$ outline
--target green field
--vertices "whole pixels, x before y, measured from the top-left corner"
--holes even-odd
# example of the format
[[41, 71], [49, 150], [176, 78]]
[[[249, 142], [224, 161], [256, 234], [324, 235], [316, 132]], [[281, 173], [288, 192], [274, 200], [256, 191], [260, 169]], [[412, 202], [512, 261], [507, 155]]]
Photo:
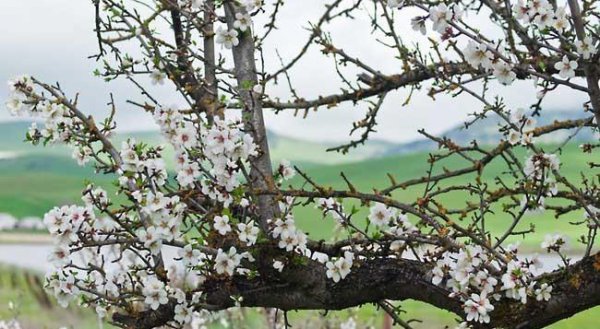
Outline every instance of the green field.
[[[111, 177], [93, 173], [92, 167], [79, 167], [70, 158], [53, 154], [27, 154], [16, 158], [0, 160], [0, 212], [6, 212], [18, 217], [33, 216], [42, 216], [46, 211], [54, 206], [76, 202], [80, 202], [80, 193], [86, 179], [93, 181], [111, 191], [113, 182]], [[357, 189], [367, 192], [389, 186], [388, 172], [398, 181], [423, 176], [427, 169], [427, 153], [417, 153], [335, 165], [314, 165], [306, 167], [306, 173], [322, 186], [344, 189], [346, 185], [339, 175], [342, 171]], [[560, 232], [570, 237], [572, 249], [577, 249], [581, 247], [576, 241], [579, 235], [586, 233], [568, 223], [581, 220], [582, 212], [575, 212], [559, 219], [553, 218], [553, 213], [547, 211], [540, 215], [529, 215], [518, 225], [517, 230], [529, 228], [531, 224], [535, 225], [537, 234], [529, 235], [524, 242], [524, 246], [530, 249], [535, 249], [543, 239], [545, 234]], [[296, 209], [297, 224], [304, 229], [315, 239], [330, 238], [335, 225], [330, 218], [323, 219], [319, 212], [312, 206]], [[578, 183], [580, 173], [588, 170], [586, 162], [590, 160], [574, 144], [564, 148], [560, 157], [563, 163], [560, 172]], [[494, 208], [495, 213], [488, 216], [486, 224], [492, 233], [499, 234], [512, 223], [510, 217], [502, 212], [499, 205]], [[498, 161], [494, 161], [486, 168], [483, 174], [484, 182], [488, 183], [492, 190], [497, 187], [493, 179], [498, 176], [510, 181], [508, 175], [503, 173], [505, 167]], [[463, 206], [469, 201], [477, 201], [474, 197], [459, 191], [445, 196], [440, 199], [447, 208], [451, 209]], [[423, 186], [416, 186], [411, 188], [394, 192], [393, 197], [398, 200], [407, 203], [413, 202], [423, 194]], [[463, 159], [451, 158], [443, 163], [444, 168], [457, 168], [466, 164]], [[474, 180], [474, 175], [467, 175], [448, 180], [447, 184], [466, 184]], [[363, 210], [354, 217], [358, 221], [364, 221], [367, 210]], [[289, 184], [300, 187], [301, 181], [298, 176]], [[523, 150], [518, 150], [517, 156], [523, 158], [527, 157]], [[557, 204], [555, 200], [547, 199], [547, 204]], [[441, 172], [441, 168], [435, 168], [434, 172]], [[518, 236], [511, 240], [520, 240]]]

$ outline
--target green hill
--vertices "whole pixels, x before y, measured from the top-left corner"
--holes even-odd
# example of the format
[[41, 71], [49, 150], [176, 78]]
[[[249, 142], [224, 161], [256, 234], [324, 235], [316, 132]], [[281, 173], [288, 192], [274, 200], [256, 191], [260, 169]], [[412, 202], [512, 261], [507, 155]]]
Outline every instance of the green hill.
[[[304, 166], [310, 166], [326, 164], [336, 164], [354, 162], [375, 157], [380, 157], [389, 152], [394, 144], [381, 141], [369, 141], [359, 149], [345, 155], [335, 152], [326, 152], [327, 148], [339, 145], [332, 142], [315, 142], [296, 139], [269, 132], [269, 141], [272, 158], [275, 163], [285, 159]], [[68, 147], [61, 145], [50, 145], [46, 147], [34, 146], [24, 142], [26, 132], [31, 122], [0, 122], [0, 154], [13, 154], [17, 156], [22, 156], [31, 154], [42, 155], [70, 156], [71, 152]], [[113, 140], [118, 147], [123, 139], [134, 138], [152, 145], [167, 144], [158, 131], [141, 131], [139, 132], [118, 132]], [[164, 155], [168, 165], [172, 165], [172, 149], [167, 148]]]
[[80, 202], [81, 191], [85, 186], [85, 179], [92, 180], [105, 187], [111, 187], [109, 176], [95, 175], [91, 167], [80, 167], [69, 158], [62, 156], [43, 154], [41, 155], [26, 155], [15, 158], [0, 160], [0, 213], [9, 213], [19, 218], [27, 216], [41, 216], [54, 206], [76, 202]]

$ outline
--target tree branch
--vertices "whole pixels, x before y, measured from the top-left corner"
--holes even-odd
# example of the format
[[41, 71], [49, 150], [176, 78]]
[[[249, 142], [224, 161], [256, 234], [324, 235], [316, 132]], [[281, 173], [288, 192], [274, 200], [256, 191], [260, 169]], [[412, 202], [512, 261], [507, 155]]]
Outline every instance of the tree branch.
[[[452, 312], [461, 317], [465, 317], [460, 300], [448, 296], [450, 292], [431, 283], [431, 265], [412, 260], [389, 258], [378, 258], [361, 262], [344, 280], [335, 283], [327, 278], [324, 266], [316, 261], [307, 260], [305, 265], [290, 264], [280, 273], [274, 270], [262, 273], [254, 279], [236, 275], [232, 281], [214, 277], [208, 278], [204, 285], [206, 300], [211, 309], [226, 309], [235, 305], [230, 296], [239, 296], [243, 298], [242, 306], [251, 307], [272, 307], [284, 310], [337, 310], [387, 300], [401, 301], [410, 299], [424, 302]], [[577, 313], [600, 304], [600, 252], [568, 267], [541, 276], [537, 281], [551, 284], [554, 288], [551, 299], [547, 302], [531, 300], [525, 305], [518, 300], [505, 298], [497, 303], [489, 324], [479, 324], [476, 328], [540, 328], [569, 317]], [[153, 326], [165, 324], [173, 306], [169, 305], [149, 317], [144, 313], [131, 317], [118, 315], [112, 320], [128, 324], [130, 328], [149, 328]], [[150, 318], [157, 321], [150, 324]]]

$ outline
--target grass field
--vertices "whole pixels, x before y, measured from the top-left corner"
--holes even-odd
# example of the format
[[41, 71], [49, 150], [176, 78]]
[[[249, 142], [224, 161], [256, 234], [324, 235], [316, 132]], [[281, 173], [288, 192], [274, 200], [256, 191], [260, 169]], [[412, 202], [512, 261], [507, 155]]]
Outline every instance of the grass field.
[[[69, 158], [56, 155], [29, 155], [0, 161], [0, 212], [6, 212], [18, 217], [31, 216], [41, 216], [51, 207], [80, 201], [80, 193], [86, 179], [93, 181], [111, 191], [113, 180], [110, 176], [94, 174], [91, 167], [79, 167]], [[344, 164], [308, 166], [305, 172], [322, 186], [337, 188], [347, 187], [339, 175], [344, 172], [355, 187], [362, 191], [385, 188], [389, 183], [388, 172], [398, 181], [421, 176], [427, 171], [427, 153], [418, 153]], [[537, 234], [529, 236], [524, 242], [525, 247], [535, 249], [543, 239], [545, 234], [560, 232], [570, 237], [572, 249], [580, 249], [576, 241], [579, 235], [585, 232], [568, 223], [581, 220], [583, 212], [574, 212], [560, 219], [555, 219], [550, 211], [537, 215], [529, 215], [518, 225], [517, 230], [529, 228], [531, 224], [535, 225]], [[335, 225], [332, 219], [324, 219], [313, 206], [296, 209], [297, 223], [315, 239], [330, 238]], [[580, 173], [588, 170], [586, 162], [590, 160], [583, 155], [575, 145], [565, 147], [560, 157], [563, 163], [561, 173], [577, 182]], [[510, 216], [502, 213], [499, 205], [494, 208], [496, 214], [488, 215], [486, 225], [492, 232], [498, 234], [511, 224]], [[497, 188], [494, 177], [503, 177], [507, 183], [511, 181], [507, 174], [503, 174], [504, 167], [498, 160], [490, 164], [483, 173], [483, 180], [493, 189]], [[459, 191], [440, 199], [448, 209], [464, 206], [468, 202], [477, 200], [465, 192]], [[395, 199], [407, 203], [413, 202], [423, 194], [423, 186], [417, 186], [404, 190], [397, 190], [393, 195]], [[457, 184], [464, 185], [473, 181], [475, 175], [467, 175], [448, 180], [447, 184]], [[464, 160], [451, 158], [442, 165], [446, 168], [457, 168], [466, 164]], [[359, 221], [365, 221], [366, 209], [354, 216]], [[296, 178], [290, 184], [296, 186], [301, 184], [300, 178]], [[518, 157], [525, 158], [526, 154], [522, 151], [517, 153]], [[548, 199], [546, 203], [551, 204], [558, 202]], [[442, 168], [436, 168], [433, 172], [441, 172]], [[518, 236], [511, 240], [520, 240]]]
[[[80, 202], [81, 190], [85, 187], [84, 180], [94, 171], [90, 168], [80, 168], [70, 158], [54, 155], [29, 155], [11, 159], [0, 160], [0, 212], [8, 213], [20, 218], [27, 216], [41, 216], [53, 206], [76, 202]], [[105, 176], [97, 175], [93, 180], [104, 186], [110, 186], [111, 179]]]

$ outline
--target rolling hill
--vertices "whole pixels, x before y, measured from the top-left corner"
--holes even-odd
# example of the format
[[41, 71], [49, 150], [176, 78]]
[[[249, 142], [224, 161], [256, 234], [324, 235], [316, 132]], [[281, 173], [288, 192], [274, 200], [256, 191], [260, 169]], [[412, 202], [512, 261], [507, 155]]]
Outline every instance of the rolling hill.
[[[296, 139], [269, 132], [269, 142], [273, 161], [278, 162], [284, 159], [306, 166], [347, 163], [377, 157], [381, 157], [389, 151], [395, 144], [379, 140], [369, 141], [357, 151], [344, 155], [334, 152], [326, 152], [327, 148], [339, 145], [332, 142], [315, 142]], [[23, 156], [33, 154], [39, 155], [70, 156], [71, 152], [69, 148], [61, 145], [51, 145], [44, 147], [34, 146], [24, 142], [25, 135], [31, 122], [0, 122], [0, 155], [9, 156]], [[167, 144], [158, 131], [141, 131], [139, 132], [131, 132], [117, 133], [113, 139], [117, 146], [126, 138], [134, 138], [139, 141], [143, 141], [152, 145]], [[165, 159], [170, 159], [171, 150], [166, 150]]]
[[[368, 159], [380, 158], [400, 154], [406, 154], [433, 150], [437, 148], [436, 144], [426, 139], [421, 139], [406, 143], [397, 144], [376, 139], [372, 139], [345, 155], [335, 152], [326, 152], [327, 149], [344, 143], [338, 142], [325, 141], [319, 142], [303, 140], [280, 135], [270, 131], [268, 134], [271, 154], [274, 162], [278, 162], [283, 159], [289, 160], [296, 164], [307, 166], [350, 163]], [[31, 154], [70, 155], [70, 151], [63, 146], [36, 147], [22, 142], [30, 122], [0, 122], [0, 158], [12, 154], [20, 155]], [[479, 121], [477, 124], [465, 129], [461, 124], [439, 135], [450, 138], [459, 144], [467, 144], [473, 140], [477, 140], [480, 145], [489, 145], [497, 143], [502, 137], [498, 129], [500, 120], [497, 116], [493, 115]], [[117, 133], [114, 139], [116, 143], [130, 137], [156, 145], [166, 143], [158, 131], [133, 132]], [[579, 111], [550, 111], [537, 119], [539, 125], [546, 125], [558, 120], [583, 118], [590, 115]], [[600, 139], [600, 134], [589, 129], [584, 129], [572, 138], [573, 142], [591, 141]], [[570, 132], [560, 131], [544, 137], [540, 142], [548, 144], [554, 144], [559, 143], [568, 138]], [[164, 158], [169, 158], [168, 153]]]
[[[502, 137], [499, 130], [501, 119], [496, 115], [490, 115], [471, 126], [467, 129], [461, 125], [455, 127], [439, 135], [439, 137], [446, 137], [451, 139], [456, 143], [460, 145], [466, 145], [474, 140], [478, 141], [479, 145], [492, 145], [497, 143]], [[415, 141], [397, 145], [386, 150], [384, 156], [398, 154], [405, 154], [433, 150], [437, 148], [436, 143], [426, 139], [420, 139]], [[557, 120], [579, 119], [592, 116], [581, 111], [575, 110], [564, 110], [562, 111], [551, 111], [545, 112], [541, 117], [534, 117], [537, 121], [537, 126], [548, 125]], [[539, 138], [538, 142], [549, 144], [556, 144], [561, 143], [568, 138], [572, 131], [558, 131], [549, 135]], [[570, 140], [573, 142], [596, 141], [600, 138], [600, 134], [589, 129], [583, 129]]]

